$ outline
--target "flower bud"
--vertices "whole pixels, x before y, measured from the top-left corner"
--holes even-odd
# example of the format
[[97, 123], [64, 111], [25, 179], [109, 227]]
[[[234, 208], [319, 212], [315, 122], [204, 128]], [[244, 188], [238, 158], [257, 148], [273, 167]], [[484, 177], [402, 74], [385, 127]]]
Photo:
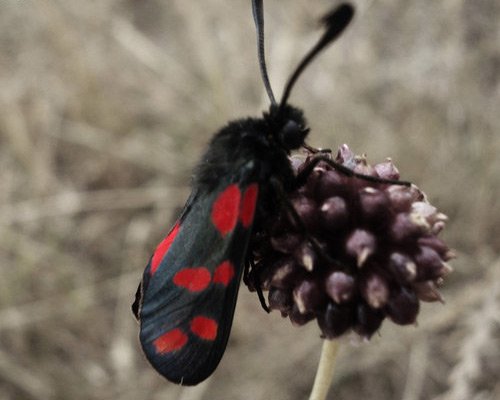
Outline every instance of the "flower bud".
[[445, 227], [445, 222], [443, 221], [436, 221], [432, 226], [430, 230], [430, 233], [434, 235], [438, 235]]
[[319, 286], [317, 282], [313, 280], [304, 280], [293, 290], [293, 297], [294, 301], [297, 306], [300, 313], [304, 314], [308, 312], [313, 312], [318, 309], [322, 307], [326, 301], [326, 297], [323, 291], [319, 290]]
[[273, 264], [268, 270], [263, 272], [262, 285], [268, 288], [272, 287], [281, 288], [286, 288], [300, 276], [300, 270], [296, 266], [295, 261], [290, 257], [285, 257]]
[[413, 284], [413, 287], [417, 296], [420, 300], [428, 302], [432, 302], [439, 301], [443, 303], [444, 301], [436, 286], [436, 284], [432, 281], [426, 281], [422, 282], [417, 282]]
[[352, 276], [340, 271], [337, 271], [330, 274], [326, 279], [326, 291], [331, 298], [338, 304], [344, 303], [349, 301], [353, 298], [355, 291], [355, 281]]
[[298, 264], [303, 266], [307, 271], [311, 272], [313, 269], [317, 259], [317, 256], [315, 252], [307, 241], [304, 241], [298, 248], [295, 253], [295, 259]]
[[321, 222], [323, 227], [329, 231], [335, 231], [342, 228], [346, 224], [348, 217], [347, 206], [345, 200], [341, 197], [335, 196], [337, 197], [330, 197], [324, 201], [320, 208], [321, 216]]
[[363, 157], [356, 157], [356, 164], [354, 168], [353, 167], [353, 171], [359, 174], [366, 175], [364, 176], [378, 177], [377, 173], [374, 167], [368, 164], [365, 156], [361, 156]]
[[346, 186], [345, 182], [348, 177], [335, 170], [329, 170], [324, 173], [319, 180], [315, 188], [315, 194], [317, 198], [321, 200], [345, 194], [345, 193], [352, 188]]
[[355, 320], [355, 310], [352, 305], [337, 305], [329, 301], [325, 312], [318, 315], [317, 320], [318, 320], [318, 324], [323, 334], [328, 340], [339, 336], [346, 332], [353, 324]]
[[390, 158], [388, 158], [385, 162], [379, 163], [374, 166], [374, 168], [380, 178], [391, 180], [397, 180], [401, 177], [400, 176], [399, 172]]
[[389, 207], [389, 200], [384, 191], [371, 187], [367, 187], [359, 191], [359, 196], [361, 211], [363, 215], [367, 220], [378, 221], [385, 221], [390, 211]]
[[417, 187], [413, 185], [409, 188], [404, 186], [398, 185], [392, 185], [388, 187], [386, 191], [389, 197], [392, 209], [397, 212], [408, 211], [414, 201], [423, 200], [423, 195]]
[[366, 303], [360, 302], [357, 307], [356, 312], [356, 323], [354, 326], [353, 330], [361, 336], [369, 339], [380, 327], [385, 317], [384, 311], [380, 310], [376, 310], [367, 305]]
[[346, 244], [346, 252], [353, 257], [355, 257], [358, 267], [362, 267], [365, 263], [369, 256], [372, 255], [375, 250], [376, 246], [376, 241], [374, 235], [367, 231], [362, 229], [356, 229], [348, 238]]
[[390, 227], [390, 233], [393, 240], [397, 242], [402, 242], [412, 240], [417, 237], [417, 236], [426, 232], [425, 226], [422, 226], [422, 222], [425, 222], [425, 220], [412, 219], [409, 214], [405, 213], [398, 213]]
[[417, 266], [413, 260], [408, 256], [402, 253], [395, 252], [390, 255], [389, 260], [389, 266], [394, 275], [399, 282], [405, 284], [414, 281], [417, 276]]
[[355, 164], [355, 155], [349, 147], [345, 144], [344, 144], [339, 147], [336, 158], [336, 161], [350, 169], [354, 168]]
[[[317, 220], [318, 214], [316, 209], [316, 205], [314, 201], [306, 197], [292, 199], [292, 203], [297, 213], [301, 219], [303, 223], [308, 230], [314, 230], [317, 225]], [[292, 223], [294, 222], [292, 218]]]
[[269, 289], [268, 299], [269, 307], [272, 311], [274, 309], [286, 313], [290, 312], [292, 308], [293, 304], [293, 298], [289, 291], [280, 289], [273, 287]]
[[[307, 197], [311, 197], [314, 198], [317, 191], [318, 186], [320, 185], [325, 173], [331, 169], [328, 164], [322, 161], [317, 164], [313, 169], [307, 179], [307, 180], [300, 193]], [[301, 169], [298, 170], [301, 172]]]
[[436, 207], [435, 207], [424, 201], [419, 201], [413, 203], [411, 207], [411, 214], [417, 214], [424, 218], [429, 225], [433, 226], [437, 223], [445, 223], [448, 219], [446, 215], [437, 211]]
[[419, 309], [419, 302], [414, 292], [406, 288], [402, 287], [389, 299], [386, 309], [387, 315], [396, 323], [402, 325], [411, 324], [415, 322]]
[[435, 236], [425, 236], [418, 239], [418, 244], [421, 246], [425, 246], [429, 247], [433, 249], [442, 257], [444, 261], [448, 261], [456, 256], [450, 249], [444, 242], [444, 241], [439, 238]]
[[435, 279], [444, 275], [448, 269], [437, 252], [431, 248], [426, 246], [421, 246], [418, 253], [415, 256], [415, 261], [418, 266], [418, 280], [430, 280]]
[[301, 326], [309, 322], [315, 318], [315, 314], [311, 312], [301, 313], [298, 308], [298, 307], [295, 303], [292, 308], [292, 309], [288, 315], [293, 325], [297, 326]]
[[388, 300], [389, 296], [389, 290], [387, 282], [383, 277], [377, 274], [372, 273], [365, 279], [361, 286], [361, 293], [363, 297], [370, 306], [375, 309], [379, 309], [385, 306]]

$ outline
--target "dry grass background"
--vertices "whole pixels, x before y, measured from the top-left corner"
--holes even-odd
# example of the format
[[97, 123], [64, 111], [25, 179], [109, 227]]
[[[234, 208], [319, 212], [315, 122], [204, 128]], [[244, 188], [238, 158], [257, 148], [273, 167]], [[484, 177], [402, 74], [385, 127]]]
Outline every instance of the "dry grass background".
[[[242, 287], [230, 343], [222, 362], [211, 379], [199, 387], [186, 389], [165, 382], [149, 367], [138, 349], [137, 326], [128, 310], [146, 260], [188, 194], [190, 172], [209, 137], [230, 118], [259, 114], [267, 105], [257, 68], [249, 0], [162, 1], [158, 0], [2, 0], [0, 8], [0, 400], [23, 399], [201, 399], [305, 399], [310, 390], [321, 345], [315, 323], [296, 329], [276, 314], [265, 315], [256, 297]], [[398, 399], [483, 400], [500, 398], [500, 3], [496, 0], [357, 1], [358, 15], [346, 34], [307, 72], [293, 94], [293, 103], [305, 109], [312, 127], [311, 145], [335, 147], [347, 141], [357, 153], [366, 152], [372, 162], [392, 155], [406, 179], [416, 182], [451, 220], [444, 235], [460, 256], [443, 291], [448, 304], [424, 304], [417, 327], [398, 327], [388, 322], [369, 344], [351, 345], [347, 339], [340, 356], [331, 399]], [[266, 1], [267, 34], [271, 81], [278, 92], [294, 65], [316, 38], [315, 19], [331, 5], [329, 0]]]

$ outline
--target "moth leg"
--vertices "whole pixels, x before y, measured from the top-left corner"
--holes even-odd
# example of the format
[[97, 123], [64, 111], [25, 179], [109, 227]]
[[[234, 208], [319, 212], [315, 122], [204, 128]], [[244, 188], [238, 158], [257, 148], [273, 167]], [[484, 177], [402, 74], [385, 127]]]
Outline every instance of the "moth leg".
[[255, 269], [255, 265], [253, 259], [249, 259], [245, 264], [245, 268], [243, 278], [244, 282], [248, 287], [250, 283], [257, 293], [260, 303], [263, 309], [268, 313], [272, 312], [266, 302], [265, 297], [261, 288], [261, 283], [256, 273], [254, 273]]
[[292, 221], [300, 232], [304, 235], [311, 245], [316, 253], [326, 262], [332, 265], [336, 265], [342, 268], [338, 261], [328, 256], [323, 250], [321, 246], [308, 232], [306, 227], [303, 222], [301, 218], [288, 198], [286, 193], [280, 181], [274, 178], [271, 178], [270, 182], [275, 192], [278, 197], [278, 201], [282, 204]]
[[262, 290], [260, 285], [257, 285], [255, 286], [258, 297], [262, 307], [268, 314], [269, 312], [270, 314], [271, 310], [267, 304]]
[[243, 277], [242, 279], [244, 284], [247, 286], [249, 285], [250, 279], [250, 275], [251, 273], [250, 268], [252, 263], [252, 265], [254, 264], [250, 261], [246, 261], [244, 266]]
[[267, 304], [262, 290], [260, 286], [256, 286], [256, 291], [260, 302], [263, 309], [268, 313], [272, 312], [271, 311], [271, 310]]
[[[379, 178], [358, 173], [324, 155], [315, 155], [313, 159], [309, 163], [296, 177], [295, 183], [297, 188], [304, 185], [308, 177], [312, 172], [318, 163], [322, 161], [333, 167], [333, 168], [347, 176], [362, 179], [370, 182], [384, 184], [392, 184], [404, 186], [411, 186], [411, 182], [407, 181], [394, 180], [390, 179]], [[322, 152], [321, 150], [316, 152]]]
[[244, 268], [242, 280], [245, 285], [250, 287], [250, 284], [253, 288], [255, 286], [256, 280], [254, 271], [255, 267], [253, 256], [252, 242], [250, 241], [248, 245], [247, 253], [245, 262], [244, 263]]
[[305, 143], [301, 146], [310, 152], [314, 154], [320, 153], [325, 154], [332, 154], [332, 150], [330, 149], [315, 148]]

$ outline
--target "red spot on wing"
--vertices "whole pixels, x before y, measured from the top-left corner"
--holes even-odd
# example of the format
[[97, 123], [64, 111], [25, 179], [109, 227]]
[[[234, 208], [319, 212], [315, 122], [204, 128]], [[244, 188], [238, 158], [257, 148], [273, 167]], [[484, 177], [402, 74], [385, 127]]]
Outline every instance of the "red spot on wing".
[[240, 190], [236, 184], [232, 184], [225, 189], [217, 198], [213, 204], [211, 217], [213, 223], [222, 236], [224, 236], [235, 228], [238, 219], [241, 194]]
[[154, 340], [153, 344], [157, 353], [166, 353], [175, 351], [181, 349], [187, 342], [188, 338], [186, 334], [180, 329], [176, 328], [162, 335]]
[[211, 278], [210, 272], [207, 268], [203, 267], [198, 267], [194, 268], [185, 268], [181, 270], [174, 275], [173, 280], [174, 284], [178, 286], [186, 289], [191, 292], [198, 292], [203, 290], [209, 285]]
[[191, 331], [201, 339], [213, 341], [217, 335], [218, 325], [216, 321], [210, 318], [202, 316], [197, 316], [192, 319], [190, 323], [190, 327]]
[[233, 264], [229, 261], [225, 260], [227, 261], [222, 262], [216, 269], [214, 273], [213, 279], [213, 283], [220, 283], [224, 285], [225, 286], [227, 286], [234, 276], [235, 273]]
[[249, 185], [244, 194], [243, 197], [241, 206], [240, 217], [241, 222], [246, 229], [252, 224], [254, 217], [258, 195], [259, 186], [254, 182], [253, 184]]
[[181, 224], [177, 222], [170, 232], [160, 244], [156, 248], [151, 261], [151, 276], [155, 273], [161, 262], [164, 257], [168, 251], [178, 232]]

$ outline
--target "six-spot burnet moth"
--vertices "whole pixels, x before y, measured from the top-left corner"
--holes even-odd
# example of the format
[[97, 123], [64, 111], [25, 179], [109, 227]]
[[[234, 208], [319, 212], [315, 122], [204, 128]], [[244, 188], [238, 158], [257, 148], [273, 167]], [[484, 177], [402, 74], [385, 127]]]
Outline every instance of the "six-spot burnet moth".
[[229, 123], [214, 136], [195, 172], [191, 195], [175, 225], [155, 250], [144, 272], [132, 309], [140, 324], [140, 341], [146, 357], [157, 371], [170, 381], [186, 385], [194, 385], [206, 379], [216, 368], [225, 350], [231, 327], [238, 289], [245, 265], [252, 261], [248, 249], [252, 231], [265, 224], [266, 217], [286, 206], [286, 196], [297, 184], [288, 156], [292, 150], [305, 146], [304, 140], [309, 131], [301, 110], [287, 104], [293, 86], [307, 65], [347, 27], [354, 14], [353, 6], [346, 4], [340, 5], [323, 18], [324, 32], [319, 41], [305, 56], [289, 79], [280, 102], [276, 102], [268, 78], [264, 54], [263, 0], [252, 0], [257, 35], [258, 57], [263, 81], [271, 102], [270, 109], [260, 118], [241, 119]]

